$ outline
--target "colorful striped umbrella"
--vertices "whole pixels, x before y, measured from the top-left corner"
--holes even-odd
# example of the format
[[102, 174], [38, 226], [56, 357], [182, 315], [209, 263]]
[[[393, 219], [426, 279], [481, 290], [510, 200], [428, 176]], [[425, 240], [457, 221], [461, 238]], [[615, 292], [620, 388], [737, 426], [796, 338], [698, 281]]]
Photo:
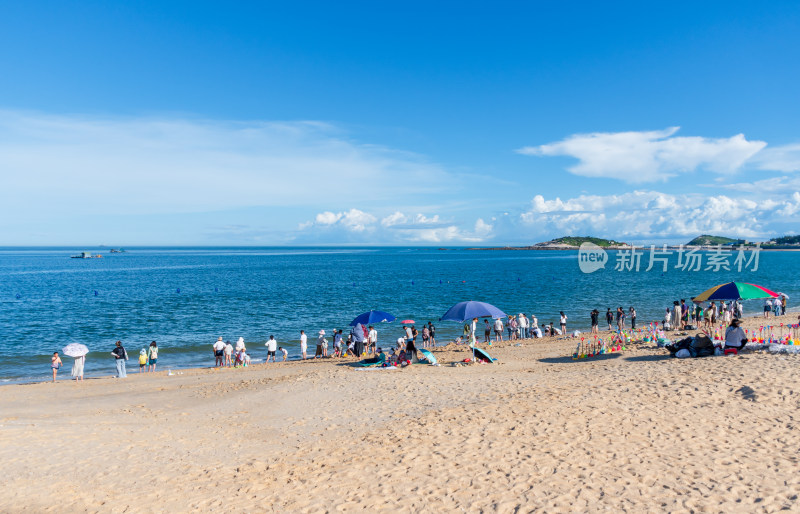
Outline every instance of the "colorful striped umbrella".
[[776, 298], [778, 294], [761, 286], [749, 283], [739, 282], [729, 282], [712, 287], [705, 291], [693, 299], [694, 302], [698, 302], [720, 300], [738, 300], [772, 298]]

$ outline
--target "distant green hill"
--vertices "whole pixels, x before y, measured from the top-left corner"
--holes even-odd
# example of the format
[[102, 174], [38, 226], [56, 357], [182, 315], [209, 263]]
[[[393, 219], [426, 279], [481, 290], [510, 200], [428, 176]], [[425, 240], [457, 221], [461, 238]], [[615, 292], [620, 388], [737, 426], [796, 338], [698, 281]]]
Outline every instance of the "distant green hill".
[[796, 245], [800, 244], [800, 235], [796, 235], [794, 236], [786, 236], [775, 238], [772, 240], [775, 244], [780, 245]]
[[706, 235], [702, 235], [695, 238], [688, 243], [687, 242], [687, 246], [698, 246], [719, 245], [723, 245], [735, 243], [743, 243], [744, 241], [729, 238], [721, 236]]
[[601, 247], [618, 246], [624, 246], [628, 245], [625, 243], [603, 238], [589, 237], [567, 236], [554, 239], [546, 243], [539, 243], [540, 245], [557, 244], [562, 244], [574, 246], [579, 246], [585, 242], [589, 242]]

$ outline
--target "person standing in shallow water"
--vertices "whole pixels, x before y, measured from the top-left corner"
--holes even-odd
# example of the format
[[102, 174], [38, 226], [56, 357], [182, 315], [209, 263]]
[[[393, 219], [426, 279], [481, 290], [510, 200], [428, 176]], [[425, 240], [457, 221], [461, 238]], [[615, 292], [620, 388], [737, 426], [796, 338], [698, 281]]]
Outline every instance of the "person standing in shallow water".
[[629, 314], [631, 318], [631, 326], [632, 330], [636, 330], [636, 311], [632, 305], [629, 310]]
[[607, 308], [606, 318], [608, 326], [608, 331], [612, 331], [613, 315], [610, 309], [611, 308]]
[[599, 332], [598, 324], [599, 312], [597, 309], [593, 309], [590, 314], [591, 324], [591, 333], [594, 334], [598, 334]]

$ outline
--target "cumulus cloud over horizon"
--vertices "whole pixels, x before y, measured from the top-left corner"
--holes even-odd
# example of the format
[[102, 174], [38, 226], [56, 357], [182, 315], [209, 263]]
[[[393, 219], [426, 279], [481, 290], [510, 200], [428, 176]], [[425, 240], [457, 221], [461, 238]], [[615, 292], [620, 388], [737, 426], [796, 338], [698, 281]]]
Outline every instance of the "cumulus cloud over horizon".
[[618, 179], [630, 183], [663, 182], [682, 173], [703, 169], [720, 174], [730, 174], [735, 172], [768, 144], [762, 141], [748, 141], [742, 133], [728, 138], [714, 138], [675, 136], [680, 127], [671, 127], [660, 131], [653, 131], [575, 134], [560, 141], [542, 145], [524, 147], [517, 150], [519, 154], [535, 156], [566, 156], [578, 159], [579, 163], [566, 169], [570, 172], [580, 176]]
[[304, 242], [321, 237], [337, 237], [340, 242], [356, 242], [368, 244], [386, 244], [394, 242], [423, 243], [477, 243], [485, 241], [490, 238], [493, 226], [479, 217], [469, 231], [465, 230], [457, 223], [442, 221], [439, 215], [427, 216], [423, 214], [409, 215], [396, 211], [380, 219], [375, 215], [354, 209], [344, 212], [335, 213], [327, 211], [317, 214], [314, 220], [300, 223], [295, 241]]
[[762, 238], [781, 233], [776, 229], [795, 227], [800, 220], [800, 192], [796, 191], [777, 198], [750, 198], [738, 196], [693, 194], [675, 195], [654, 191], [634, 191], [617, 195], [582, 195], [564, 200], [558, 197], [547, 200], [540, 195], [534, 196], [528, 209], [519, 215], [519, 223], [530, 228], [531, 234], [588, 235], [618, 239], [645, 240], [673, 240], [708, 233], [735, 237]]

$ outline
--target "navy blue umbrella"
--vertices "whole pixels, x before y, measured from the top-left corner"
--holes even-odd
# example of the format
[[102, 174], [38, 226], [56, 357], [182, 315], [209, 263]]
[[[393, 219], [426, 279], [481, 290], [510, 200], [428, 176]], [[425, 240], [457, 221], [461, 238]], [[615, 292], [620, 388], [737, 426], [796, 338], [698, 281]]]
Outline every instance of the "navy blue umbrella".
[[449, 309], [439, 320], [451, 320], [461, 322], [475, 318], [485, 317], [502, 318], [507, 316], [504, 312], [492, 305], [484, 302], [472, 301], [458, 303]]
[[357, 316], [350, 324], [350, 326], [355, 326], [360, 323], [364, 325], [369, 325], [381, 322], [389, 322], [393, 321], [397, 318], [389, 313], [383, 311], [371, 310]]
[[[472, 301], [458, 303], [449, 309], [439, 320], [450, 320], [459, 322], [463, 322], [474, 318], [487, 317], [497, 318], [506, 317], [504, 312], [492, 305], [484, 302]], [[475, 357], [475, 345], [472, 345], [473, 353], [473, 361]]]

